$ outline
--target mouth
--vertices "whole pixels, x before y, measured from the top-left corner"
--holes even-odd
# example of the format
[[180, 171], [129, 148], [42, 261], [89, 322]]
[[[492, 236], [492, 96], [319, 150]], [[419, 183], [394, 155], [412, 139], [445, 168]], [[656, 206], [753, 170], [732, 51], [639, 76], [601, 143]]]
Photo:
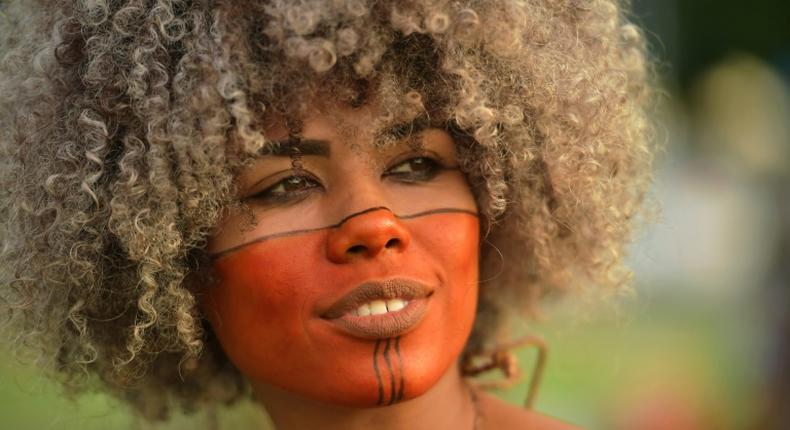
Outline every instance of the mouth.
[[415, 281], [400, 279], [395, 279], [382, 282], [366, 282], [356, 288], [339, 300], [325, 313], [321, 317], [345, 332], [355, 337], [367, 339], [378, 339], [395, 337], [404, 334], [417, 326], [424, 316], [427, 309], [428, 300], [434, 291], [425, 285]]

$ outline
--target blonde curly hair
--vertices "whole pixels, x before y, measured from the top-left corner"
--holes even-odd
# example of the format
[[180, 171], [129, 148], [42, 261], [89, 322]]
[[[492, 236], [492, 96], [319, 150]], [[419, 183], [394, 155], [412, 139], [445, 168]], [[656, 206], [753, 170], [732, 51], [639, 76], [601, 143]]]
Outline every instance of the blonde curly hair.
[[503, 316], [529, 311], [544, 293], [590, 285], [620, 287], [629, 277], [621, 259], [649, 182], [652, 128], [644, 111], [651, 97], [651, 75], [641, 31], [625, 19], [626, 6], [615, 0], [432, 0], [416, 1], [316, 0], [121, 0], [41, 1], [7, 0], [0, 2], [0, 170], [0, 301], [8, 335], [15, 345], [38, 351], [37, 359], [70, 387], [103, 386], [150, 418], [164, 418], [173, 400], [190, 410], [202, 404], [228, 403], [250, 395], [246, 383], [224, 354], [199, 311], [187, 284], [209, 277], [204, 250], [208, 234], [227, 208], [237, 206], [234, 177], [268, 141], [260, 134], [265, 120], [275, 114], [298, 120], [314, 100], [332, 95], [334, 102], [357, 106], [376, 100], [384, 122], [395, 122], [421, 115], [452, 133], [459, 143], [460, 158], [487, 224], [482, 251], [480, 307], [470, 345], [479, 345], [502, 326]]

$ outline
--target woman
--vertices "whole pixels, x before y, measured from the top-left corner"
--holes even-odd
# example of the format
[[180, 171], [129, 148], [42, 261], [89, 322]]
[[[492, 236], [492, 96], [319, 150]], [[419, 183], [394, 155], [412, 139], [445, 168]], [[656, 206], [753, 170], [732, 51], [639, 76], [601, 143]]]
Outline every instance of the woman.
[[466, 386], [458, 362], [506, 339], [507, 318], [528, 313], [545, 293], [589, 285], [617, 287], [628, 278], [620, 259], [647, 184], [650, 156], [644, 106], [648, 91], [643, 39], [615, 1], [482, 1], [366, 2], [359, 0], [307, 1], [88, 1], [33, 4], [19, 0], [3, 4], [0, 129], [2, 146], [3, 296], [9, 318], [8, 332], [18, 343], [37, 348], [68, 387], [87, 387], [86, 374], [150, 419], [164, 419], [173, 404], [190, 409], [253, 397], [269, 412], [277, 428], [571, 428], [558, 421], [516, 408]]

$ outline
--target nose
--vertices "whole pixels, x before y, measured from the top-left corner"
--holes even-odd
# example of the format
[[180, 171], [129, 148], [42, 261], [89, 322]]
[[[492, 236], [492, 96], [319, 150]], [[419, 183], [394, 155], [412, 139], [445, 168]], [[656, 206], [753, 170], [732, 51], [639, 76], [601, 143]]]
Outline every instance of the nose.
[[328, 258], [335, 263], [347, 263], [359, 258], [374, 258], [387, 251], [402, 252], [406, 250], [410, 242], [410, 234], [401, 221], [388, 208], [373, 208], [347, 217], [339, 226], [330, 230], [328, 238]]

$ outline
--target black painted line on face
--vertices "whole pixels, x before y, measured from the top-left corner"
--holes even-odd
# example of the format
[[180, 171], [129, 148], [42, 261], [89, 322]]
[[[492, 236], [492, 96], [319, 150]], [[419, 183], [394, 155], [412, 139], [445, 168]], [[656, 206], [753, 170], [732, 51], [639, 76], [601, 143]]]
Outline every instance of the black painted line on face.
[[339, 228], [344, 224], [351, 219], [361, 215], [380, 210], [384, 210], [392, 212], [389, 208], [381, 206], [379, 207], [374, 207], [363, 210], [349, 215], [343, 218], [341, 221], [334, 225], [327, 227], [330, 228]]
[[380, 371], [378, 367], [377, 360], [377, 356], [381, 340], [382, 339], [378, 339], [375, 345], [373, 355], [373, 366], [375, 374], [377, 380], [378, 390], [378, 398], [377, 405], [381, 405], [383, 402], [384, 393], [384, 389]]
[[398, 362], [398, 368], [400, 379], [400, 383], [397, 396], [395, 401], [400, 401], [403, 399], [404, 391], [404, 386], [403, 365], [402, 358], [400, 354], [400, 350], [399, 346], [400, 336], [395, 338], [395, 343], [394, 347]]
[[[363, 214], [379, 210], [386, 210], [391, 212], [390, 208], [382, 207], [375, 207], [360, 211], [346, 217], [338, 223], [329, 226], [307, 229], [300, 229], [277, 233], [262, 236], [251, 240], [247, 242], [210, 255], [211, 260], [216, 260], [239, 250], [250, 245], [269, 240], [284, 237], [288, 237], [330, 229], [338, 228], [350, 219]], [[396, 218], [403, 220], [407, 220], [435, 214], [452, 213], [461, 213], [471, 215], [479, 218], [480, 214], [478, 212], [466, 209], [454, 208], [438, 208], [413, 214], [401, 216], [393, 213]]]
[[393, 370], [391, 361], [389, 353], [392, 339], [390, 337], [387, 341], [383, 354], [388, 370], [390, 374], [390, 392], [391, 390], [390, 399], [387, 405], [392, 405], [396, 399], [396, 386], [395, 375]]

